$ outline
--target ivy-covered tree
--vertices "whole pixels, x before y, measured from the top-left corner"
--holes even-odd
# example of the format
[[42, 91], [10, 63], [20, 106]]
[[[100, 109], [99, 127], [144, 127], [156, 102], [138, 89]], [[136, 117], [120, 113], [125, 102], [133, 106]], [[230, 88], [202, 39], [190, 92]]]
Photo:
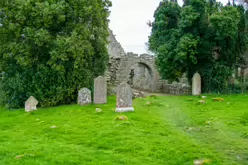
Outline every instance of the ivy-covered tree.
[[105, 68], [108, 60], [107, 46], [109, 6], [111, 6], [111, 2], [107, 0], [30, 0], [9, 0], [1, 10], [0, 15], [2, 26], [0, 29], [1, 33], [0, 42], [0, 68], [3, 73], [3, 78], [1, 82], [1, 93], [6, 104], [10, 107], [22, 107], [25, 100], [32, 95], [39, 100], [41, 106], [51, 106], [75, 102], [79, 88], [91, 86], [93, 78], [104, 73]]
[[175, 2], [164, 0], [160, 4], [154, 14], [155, 20], [152, 24], [152, 32], [149, 38], [149, 49], [154, 52], [156, 56], [156, 62], [158, 70], [164, 79], [177, 80], [184, 73], [186, 72], [190, 81], [194, 72], [198, 72], [202, 75], [204, 88], [205, 91], [220, 91], [227, 86], [227, 81], [232, 71], [240, 60], [247, 47], [247, 31], [246, 20], [247, 20], [244, 8], [241, 6], [224, 6], [214, 0], [207, 1], [201, 0], [185, 0], [183, 6], [181, 7]]

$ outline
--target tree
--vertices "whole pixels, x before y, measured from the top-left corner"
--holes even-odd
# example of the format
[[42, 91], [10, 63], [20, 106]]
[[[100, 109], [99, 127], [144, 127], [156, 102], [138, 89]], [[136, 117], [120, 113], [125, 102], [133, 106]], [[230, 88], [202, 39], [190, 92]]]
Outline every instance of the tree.
[[[151, 51], [155, 52], [158, 69], [163, 78], [173, 80], [177, 80], [183, 73], [187, 73], [189, 81], [195, 72], [200, 72], [203, 78], [204, 88], [205, 91], [221, 91], [227, 85], [227, 81], [232, 71], [241, 58], [247, 47], [246, 15], [242, 6], [223, 6], [222, 4], [215, 1], [191, 0], [185, 0], [183, 7], [179, 7], [177, 3], [164, 0], [157, 9], [154, 14], [155, 20], [152, 24], [152, 33], [149, 39], [149, 47]], [[172, 26], [170, 19], [166, 19], [175, 11], [177, 11], [176, 20]], [[161, 28], [157, 27], [162, 24]], [[161, 11], [169, 11], [167, 13]]]
[[7, 0], [0, 0], [0, 8], [5, 6], [7, 4]]
[[169, 77], [173, 79], [177, 78], [180, 74], [177, 70], [173, 70], [173, 67], [177, 67], [175, 66], [176, 65], [180, 65], [180, 62], [173, 63], [175, 64], [174, 66], [169, 64], [172, 62], [170, 61], [175, 60], [174, 57], [176, 50], [174, 49], [177, 44], [178, 41], [180, 36], [180, 32], [178, 30], [178, 26], [181, 9], [181, 8], [177, 3], [173, 2], [166, 1], [162, 1], [157, 9], [154, 14], [155, 20], [152, 24], [152, 34], [149, 39], [149, 49], [154, 52], [157, 56], [156, 64], [160, 73], [163, 78], [167, 78]]
[[80, 87], [90, 87], [94, 77], [103, 74], [108, 60], [108, 55], [106, 47], [108, 32], [108, 24], [109, 8], [112, 4], [107, 0], [55, 0], [16, 0], [9, 3], [5, 4], [0, 17], [3, 25], [0, 29], [1, 30], [0, 49], [0, 67], [4, 75], [1, 82], [2, 94], [4, 97], [4, 103], [11, 107], [22, 107], [25, 100], [32, 95], [39, 100], [41, 106], [51, 106], [69, 103], [76, 101], [77, 92]]

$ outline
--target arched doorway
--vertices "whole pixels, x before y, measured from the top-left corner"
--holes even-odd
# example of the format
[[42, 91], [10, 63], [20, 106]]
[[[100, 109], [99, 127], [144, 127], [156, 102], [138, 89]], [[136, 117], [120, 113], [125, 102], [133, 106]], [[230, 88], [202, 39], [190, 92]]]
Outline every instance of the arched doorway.
[[130, 68], [128, 83], [132, 88], [141, 90], [146, 91], [153, 91], [153, 85], [154, 85], [153, 81], [153, 77], [151, 68], [147, 65], [139, 62], [140, 63], [137, 63]]

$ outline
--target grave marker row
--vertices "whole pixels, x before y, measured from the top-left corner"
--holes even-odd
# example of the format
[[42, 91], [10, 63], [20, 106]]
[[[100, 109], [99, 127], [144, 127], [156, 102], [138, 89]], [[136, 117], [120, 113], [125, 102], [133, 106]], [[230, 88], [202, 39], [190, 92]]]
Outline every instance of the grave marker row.
[[[125, 82], [123, 82], [117, 87], [116, 100], [116, 112], [125, 112], [134, 111], [134, 109], [132, 106], [132, 90], [130, 86]], [[101, 76], [100, 76], [94, 79], [94, 94], [93, 101], [94, 99], [94, 104], [103, 104], [107, 103], [107, 83], [105, 78]], [[79, 90], [78, 95], [78, 104], [81, 105], [85, 105], [90, 104], [92, 103], [91, 92], [88, 88], [83, 88]], [[199, 73], [195, 73], [192, 80], [192, 95], [200, 95], [201, 93], [201, 77]], [[25, 103], [25, 111], [28, 112], [35, 110], [36, 110], [36, 106], [38, 102], [32, 95]]]
[[[130, 86], [125, 82], [123, 82], [117, 87], [116, 100], [116, 112], [125, 112], [134, 111], [134, 109], [132, 106], [132, 90]], [[94, 104], [103, 104], [107, 103], [107, 85], [106, 81], [104, 77], [100, 76], [101, 77], [96, 78], [94, 82]], [[84, 105], [91, 104], [91, 92], [89, 89], [85, 88], [84, 88], [80, 90], [78, 94], [78, 104], [80, 105]]]

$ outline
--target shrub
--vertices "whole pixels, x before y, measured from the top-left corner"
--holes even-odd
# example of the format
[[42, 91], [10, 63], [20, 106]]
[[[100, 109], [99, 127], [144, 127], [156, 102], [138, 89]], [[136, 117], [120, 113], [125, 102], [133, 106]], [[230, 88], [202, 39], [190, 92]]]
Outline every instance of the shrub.
[[6, 4], [6, 6], [0, 13], [0, 17], [2, 22], [0, 42], [0, 68], [4, 75], [0, 85], [2, 94], [6, 97], [2, 101], [10, 107], [15, 108], [23, 106], [23, 102], [31, 95], [38, 99], [41, 106], [51, 106], [69, 103], [76, 101], [76, 92], [82, 87], [90, 87], [94, 77], [103, 74], [108, 60], [108, 55], [106, 47], [108, 32], [108, 19], [109, 11], [108, 9], [111, 4], [108, 0], [102, 1], [76, 0], [59, 0], [55, 1], [51, 0], [32, 0], [26, 1], [20, 0], [16, 0]]

